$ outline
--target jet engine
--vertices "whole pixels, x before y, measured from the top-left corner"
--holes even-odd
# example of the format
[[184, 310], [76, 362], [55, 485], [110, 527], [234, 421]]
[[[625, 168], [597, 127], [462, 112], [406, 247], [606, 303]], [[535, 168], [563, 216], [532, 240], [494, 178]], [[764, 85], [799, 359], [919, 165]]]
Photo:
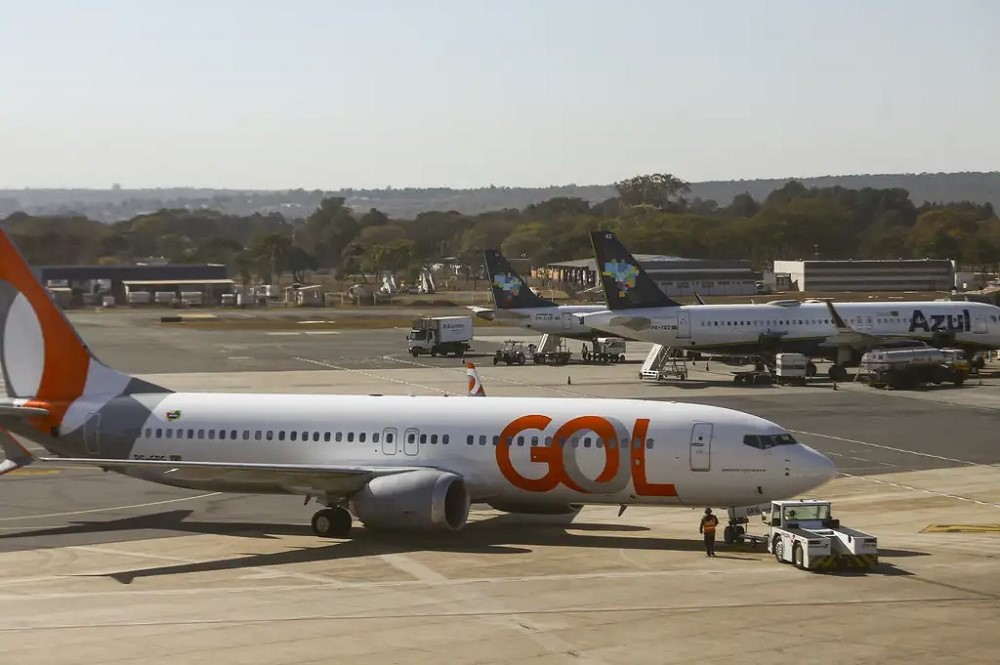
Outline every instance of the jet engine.
[[470, 496], [462, 478], [455, 474], [429, 469], [424, 469], [373, 478], [368, 484], [350, 499], [351, 511], [369, 528], [392, 530], [444, 530], [457, 531], [465, 525], [470, 511]]

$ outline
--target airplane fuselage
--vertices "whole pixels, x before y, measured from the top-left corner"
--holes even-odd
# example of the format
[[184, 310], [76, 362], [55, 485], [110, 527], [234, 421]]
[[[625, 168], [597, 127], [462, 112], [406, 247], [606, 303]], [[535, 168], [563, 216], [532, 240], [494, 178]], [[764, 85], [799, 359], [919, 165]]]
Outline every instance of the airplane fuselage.
[[600, 336], [605, 336], [603, 332], [581, 322], [581, 316], [606, 310], [603, 305], [559, 305], [556, 306], [487, 310], [492, 320], [524, 328], [542, 334], [547, 334], [574, 339], [590, 340]]
[[[605, 311], [583, 316], [584, 323], [611, 333], [675, 348], [709, 352], [752, 353], [761, 350], [762, 340], [778, 339], [781, 350], [801, 352], [812, 357], [829, 357], [836, 360], [837, 348], [825, 343], [838, 332], [826, 303], [807, 302], [794, 304], [724, 305], [704, 305]], [[850, 328], [866, 335], [904, 337], [974, 349], [1000, 348], [1000, 309], [988, 304], [959, 301], [840, 303], [834, 306]]]
[[[81, 445], [90, 457], [114, 459], [329, 466], [428, 467], [462, 476], [474, 501], [505, 501], [534, 503], [694, 505], [754, 505], [806, 491], [832, 477], [833, 465], [817, 452], [799, 443], [756, 447], [757, 436], [789, 436], [780, 426], [750, 414], [712, 406], [630, 400], [555, 398], [278, 395], [177, 393], [118, 397], [106, 403], [75, 403], [67, 413], [62, 435], [40, 439], [36, 430], [21, 431], [61, 455], [79, 455]], [[293, 479], [256, 478], [238, 473], [200, 478], [197, 470], [132, 469], [127, 474], [160, 483], [210, 491], [297, 493]]]

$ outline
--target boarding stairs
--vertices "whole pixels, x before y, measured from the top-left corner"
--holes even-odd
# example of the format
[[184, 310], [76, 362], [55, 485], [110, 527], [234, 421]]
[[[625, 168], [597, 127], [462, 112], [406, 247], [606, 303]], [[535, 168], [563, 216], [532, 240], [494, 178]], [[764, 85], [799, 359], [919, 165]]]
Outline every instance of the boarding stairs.
[[684, 356], [675, 358], [671, 348], [656, 344], [651, 348], [639, 372], [639, 379], [644, 380], [651, 380], [660, 381], [671, 376], [676, 376], [682, 380], [686, 379], [688, 373], [687, 362]]

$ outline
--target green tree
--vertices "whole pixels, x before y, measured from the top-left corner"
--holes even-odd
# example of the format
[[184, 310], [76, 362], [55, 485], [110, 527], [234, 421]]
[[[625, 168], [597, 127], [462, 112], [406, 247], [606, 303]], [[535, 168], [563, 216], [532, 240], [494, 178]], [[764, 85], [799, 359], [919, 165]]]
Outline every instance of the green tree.
[[626, 206], [649, 205], [663, 211], [679, 211], [680, 195], [690, 192], [690, 185], [670, 174], [651, 174], [637, 176], [615, 183], [614, 186], [618, 193], [620, 201]]

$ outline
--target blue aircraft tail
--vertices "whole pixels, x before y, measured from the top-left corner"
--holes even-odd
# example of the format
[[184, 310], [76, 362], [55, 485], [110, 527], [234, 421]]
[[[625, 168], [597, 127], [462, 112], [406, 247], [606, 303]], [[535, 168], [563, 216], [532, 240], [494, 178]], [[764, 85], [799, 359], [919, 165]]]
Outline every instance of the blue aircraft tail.
[[660, 307], [676, 307], [681, 305], [664, 294], [661, 290], [611, 231], [592, 231], [591, 237], [594, 248], [600, 280], [605, 294], [608, 309], [613, 310]]
[[496, 309], [536, 308], [556, 306], [553, 302], [539, 296], [532, 292], [525, 280], [515, 271], [508, 261], [498, 250], [492, 249], [483, 250], [488, 276], [491, 282], [491, 291]]

